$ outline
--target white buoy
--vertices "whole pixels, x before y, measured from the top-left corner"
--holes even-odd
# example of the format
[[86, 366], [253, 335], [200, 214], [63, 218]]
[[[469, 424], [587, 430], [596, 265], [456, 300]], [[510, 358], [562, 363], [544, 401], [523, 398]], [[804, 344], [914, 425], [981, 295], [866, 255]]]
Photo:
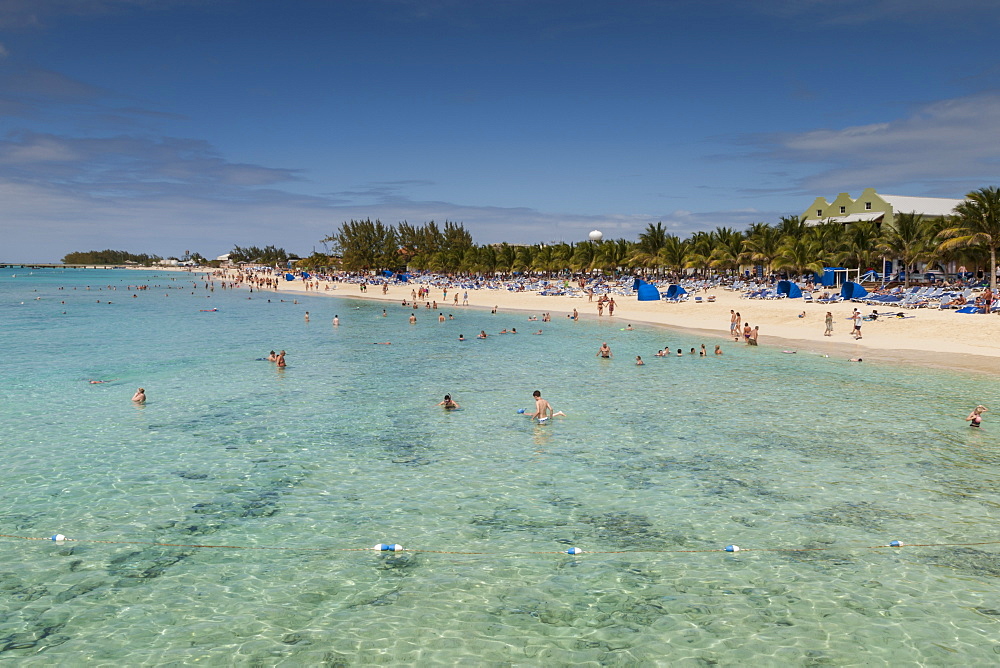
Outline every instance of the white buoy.
[[402, 551], [403, 547], [398, 544], [377, 544], [371, 549], [378, 551]]
[[60, 534], [56, 534], [51, 537], [51, 540], [55, 542], [60, 543], [64, 542], [66, 539], [65, 535]]

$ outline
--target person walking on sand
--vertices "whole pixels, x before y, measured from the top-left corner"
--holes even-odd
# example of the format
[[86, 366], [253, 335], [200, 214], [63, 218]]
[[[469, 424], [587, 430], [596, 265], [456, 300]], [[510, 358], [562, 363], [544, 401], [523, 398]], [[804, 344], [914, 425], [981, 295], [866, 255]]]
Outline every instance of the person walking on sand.
[[970, 422], [970, 427], [977, 428], [981, 427], [982, 418], [982, 414], [988, 410], [984, 405], [977, 405], [966, 419], [966, 421]]
[[825, 328], [824, 336], [832, 336], [833, 328], [833, 317], [832, 312], [828, 311], [825, 317]]
[[613, 297], [611, 298], [610, 298], [607, 304], [609, 315], [609, 316], [613, 316], [616, 305], [616, 304]]
[[862, 316], [860, 312], [855, 308], [852, 315], [853, 325], [853, 329], [851, 333], [854, 337], [856, 341], [862, 338], [861, 332], [862, 322]]
[[735, 310], [731, 309], [730, 335], [734, 336], [736, 331], [738, 327], [737, 320], [737, 315]]

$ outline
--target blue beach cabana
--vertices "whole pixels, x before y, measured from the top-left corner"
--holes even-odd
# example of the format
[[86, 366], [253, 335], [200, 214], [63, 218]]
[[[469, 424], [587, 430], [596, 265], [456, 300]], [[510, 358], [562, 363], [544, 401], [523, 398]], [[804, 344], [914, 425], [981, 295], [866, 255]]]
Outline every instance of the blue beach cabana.
[[859, 299], [868, 295], [867, 290], [857, 283], [849, 281], [842, 286], [841, 293], [841, 297], [846, 300], [853, 299]]
[[800, 289], [797, 284], [787, 280], [782, 280], [777, 283], [776, 291], [778, 295], [784, 295], [788, 298], [801, 298], [802, 294]]
[[671, 284], [663, 298], [667, 300], [676, 300], [680, 299], [683, 295], [687, 294], [686, 290], [678, 284]]
[[637, 297], [638, 301], [656, 301], [662, 299], [658, 289], [653, 285], [647, 282], [638, 279], [635, 281], [634, 288], [637, 293]]

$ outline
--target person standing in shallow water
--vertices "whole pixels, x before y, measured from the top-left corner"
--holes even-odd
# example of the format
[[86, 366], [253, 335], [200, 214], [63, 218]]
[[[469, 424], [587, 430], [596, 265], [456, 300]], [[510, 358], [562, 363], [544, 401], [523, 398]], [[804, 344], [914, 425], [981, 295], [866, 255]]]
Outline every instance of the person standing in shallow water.
[[988, 410], [984, 405], [977, 405], [966, 419], [966, 421], [970, 422], [970, 427], [978, 428], [981, 427], [982, 419], [982, 414]]

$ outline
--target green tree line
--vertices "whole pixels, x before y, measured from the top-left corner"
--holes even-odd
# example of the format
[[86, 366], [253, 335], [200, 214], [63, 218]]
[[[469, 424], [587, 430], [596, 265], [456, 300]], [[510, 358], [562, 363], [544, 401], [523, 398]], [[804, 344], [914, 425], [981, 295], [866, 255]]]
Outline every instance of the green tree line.
[[518, 246], [507, 244], [476, 245], [461, 223], [445, 222], [443, 230], [433, 222], [418, 227], [405, 222], [395, 226], [369, 220], [345, 222], [335, 233], [321, 241], [334, 245], [331, 255], [316, 254], [305, 262], [313, 266], [336, 266], [347, 271], [416, 269], [448, 273], [493, 274], [529, 272], [552, 275], [571, 272], [638, 273], [648, 275], [676, 274], [689, 269], [700, 275], [735, 273], [746, 267], [761, 266], [768, 272], [786, 272], [795, 275], [821, 271], [825, 265], [881, 269], [881, 259], [898, 260], [907, 270], [907, 279], [920, 263], [942, 267], [953, 261], [970, 269], [989, 268], [991, 278], [996, 276], [996, 250], [1000, 243], [1000, 191], [994, 186], [972, 191], [950, 216], [927, 218], [915, 213], [897, 213], [892, 227], [868, 222], [807, 225], [796, 216], [783, 217], [775, 224], [758, 222], [741, 231], [725, 227], [696, 232], [684, 239], [669, 233], [662, 223], [649, 224], [634, 242], [624, 239]]
[[160, 256], [144, 254], [135, 254], [119, 250], [98, 250], [71, 252], [64, 256], [61, 261], [63, 264], [96, 265], [120, 265], [129, 262], [134, 262], [145, 266], [149, 266], [162, 259]]

